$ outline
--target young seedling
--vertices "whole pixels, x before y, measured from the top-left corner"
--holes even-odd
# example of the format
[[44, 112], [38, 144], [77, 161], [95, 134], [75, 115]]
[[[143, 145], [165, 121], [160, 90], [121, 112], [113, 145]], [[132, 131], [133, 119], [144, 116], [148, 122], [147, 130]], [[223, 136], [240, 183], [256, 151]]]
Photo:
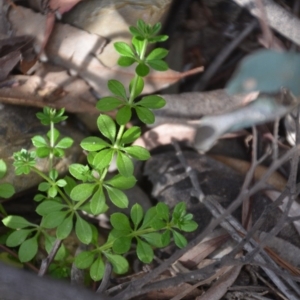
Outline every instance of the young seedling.
[[[42, 217], [39, 225], [34, 224], [19, 216], [8, 216], [2, 221], [6, 226], [14, 230], [7, 239], [6, 244], [10, 247], [20, 246], [18, 254], [21, 262], [25, 262], [34, 258], [38, 250], [38, 240], [44, 235], [45, 250], [49, 253], [53, 247], [56, 240], [65, 240], [74, 230], [79, 241], [89, 246], [87, 251], [82, 252], [74, 258], [76, 266], [81, 269], [90, 268], [90, 275], [93, 280], [99, 280], [103, 277], [106, 260], [111, 263], [115, 273], [122, 274], [128, 271], [128, 262], [123, 255], [131, 249], [132, 243], [136, 243], [136, 254], [143, 263], [150, 263], [154, 256], [153, 249], [157, 247], [166, 247], [171, 241], [171, 236], [178, 247], [184, 247], [187, 241], [180, 231], [187, 232], [194, 231], [197, 227], [192, 215], [186, 212], [185, 203], [178, 203], [171, 214], [167, 205], [160, 203], [145, 212], [139, 204], [133, 205], [129, 217], [122, 213], [115, 213], [110, 216], [112, 229], [105, 243], [99, 245], [97, 229], [83, 217], [84, 213], [98, 215], [105, 212], [108, 208], [107, 199], [120, 208], [128, 208], [128, 199], [123, 190], [131, 188], [137, 183], [133, 174], [134, 168], [133, 159], [146, 160], [151, 156], [147, 149], [131, 145], [141, 134], [141, 128], [136, 125], [126, 130], [126, 125], [131, 119], [133, 110], [143, 123], [149, 124], [155, 121], [152, 109], [159, 109], [165, 105], [165, 101], [161, 96], [151, 95], [138, 99], [144, 88], [144, 77], [148, 75], [151, 69], [165, 71], [169, 66], [162, 60], [169, 52], [162, 48], [155, 48], [148, 55], [146, 51], [149, 44], [166, 40], [167, 36], [157, 35], [161, 28], [160, 22], [152, 26], [139, 20], [136, 27], [131, 26], [129, 31], [133, 34], [132, 45], [121, 42], [115, 43], [115, 49], [120, 54], [119, 65], [124, 67], [136, 64], [135, 74], [127, 90], [118, 80], [108, 80], [108, 87], [113, 95], [98, 100], [97, 107], [102, 113], [117, 109], [116, 121], [109, 116], [101, 113], [97, 120], [97, 125], [102, 137], [91, 136], [84, 139], [80, 145], [87, 153], [87, 164], [72, 164], [69, 168], [70, 176], [60, 179], [54, 165], [54, 160], [63, 157], [65, 149], [71, 146], [73, 141], [67, 137], [60, 139], [60, 132], [55, 128], [55, 124], [66, 119], [63, 110], [56, 110], [45, 107], [43, 113], [36, 114], [43, 124], [51, 127], [46, 137], [36, 136], [31, 140], [36, 149], [33, 153], [23, 149], [14, 154], [16, 175], [34, 172], [40, 175], [44, 180], [38, 188], [42, 193], [35, 196], [35, 200], [40, 202], [35, 211]], [[49, 174], [44, 174], [36, 166], [36, 158], [47, 158], [49, 162]], [[108, 177], [108, 169], [115, 157], [118, 173], [112, 177]], [[66, 250], [63, 244], [54, 259], [66, 261]], [[49, 234], [49, 229], [55, 229], [56, 238]]]

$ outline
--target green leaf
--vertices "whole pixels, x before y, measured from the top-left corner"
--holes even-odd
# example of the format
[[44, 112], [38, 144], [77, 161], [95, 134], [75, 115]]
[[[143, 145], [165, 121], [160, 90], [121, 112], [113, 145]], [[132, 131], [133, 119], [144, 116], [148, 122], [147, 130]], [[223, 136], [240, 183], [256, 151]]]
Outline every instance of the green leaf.
[[163, 42], [167, 40], [168, 38], [168, 36], [166, 35], [161, 35], [153, 37], [152, 37], [148, 39], [148, 42], [151, 43]]
[[92, 230], [90, 224], [78, 215], [76, 215], [75, 231], [78, 238], [83, 244], [88, 244], [91, 242], [92, 238]]
[[77, 201], [83, 201], [88, 199], [92, 194], [96, 185], [96, 184], [87, 183], [83, 183], [76, 186], [72, 189], [70, 196], [72, 200]]
[[157, 215], [156, 208], [154, 207], [150, 207], [152, 208], [148, 209], [146, 213], [141, 227], [139, 228], [141, 229], [145, 229], [152, 226], [152, 224], [156, 222], [157, 220]]
[[108, 193], [108, 195], [110, 199], [113, 203], [115, 205], [120, 208], [127, 208], [128, 206], [128, 199], [125, 193], [124, 193], [118, 189], [114, 188], [113, 188], [106, 186], [106, 189]]
[[69, 171], [71, 175], [75, 178], [79, 180], [86, 181], [87, 181], [88, 178], [90, 173], [90, 170], [88, 166], [86, 166], [79, 164], [73, 164], [69, 166]]
[[14, 247], [18, 246], [24, 242], [28, 236], [33, 230], [31, 229], [20, 229], [22, 230], [17, 230], [11, 233], [8, 237], [6, 241], [6, 245], [9, 247]]
[[104, 254], [113, 267], [113, 271], [118, 274], [123, 274], [127, 272], [129, 268], [129, 266], [128, 262], [123, 256], [111, 254], [109, 253], [104, 253]]
[[85, 269], [89, 267], [90, 267], [94, 260], [95, 255], [93, 252], [89, 251], [82, 251], [82, 252], [78, 254], [75, 258], [75, 264], [78, 269]]
[[140, 223], [143, 218], [144, 212], [143, 213], [143, 208], [137, 203], [132, 206], [130, 214], [131, 219], [134, 225], [135, 230], [136, 229]]
[[[131, 80], [129, 88], [130, 92], [131, 92], [133, 87], [134, 86], [134, 91], [133, 96], [134, 99], [141, 94], [144, 88], [144, 81], [142, 77], [138, 76], [136, 77], [135, 78]], [[134, 81], [135, 83], [135, 87], [134, 85]]]
[[117, 98], [113, 97], [104, 97], [98, 101], [96, 105], [97, 109], [98, 109], [105, 112], [113, 110], [120, 106], [121, 104], [125, 104], [123, 103], [125, 102]]
[[49, 140], [51, 140], [51, 136], [53, 133], [53, 139], [55, 143], [60, 135], [60, 133], [55, 127], [53, 130], [49, 130], [47, 133], [47, 136]]
[[140, 146], [131, 146], [124, 148], [124, 151], [134, 158], [140, 160], [146, 160], [150, 158], [150, 154], [148, 150]]
[[143, 99], [136, 104], [150, 109], [159, 109], [165, 106], [166, 102], [162, 97], [155, 95], [149, 95], [151, 96], [146, 96], [142, 98]]
[[97, 124], [99, 131], [113, 143], [115, 139], [116, 133], [116, 125], [112, 118], [107, 115], [100, 115], [97, 120]]
[[137, 255], [140, 261], [141, 261], [146, 264], [151, 262], [153, 259], [154, 255], [152, 247], [147, 243], [138, 238], [137, 239], [137, 250], [136, 248]]
[[110, 217], [110, 222], [113, 227], [118, 230], [126, 230], [131, 231], [131, 228], [129, 219], [125, 214], [121, 213], [113, 213]]
[[40, 136], [35, 136], [31, 139], [33, 144], [33, 145], [38, 148], [41, 147], [49, 147], [48, 143], [44, 137]]
[[170, 230], [166, 230], [166, 231], [162, 233], [161, 237], [162, 247], [165, 247], [169, 245], [170, 243], [171, 236], [170, 235], [171, 231]]
[[117, 64], [122, 67], [126, 67], [131, 66], [135, 61], [136, 63], [136, 59], [129, 57], [122, 56], [118, 59]]
[[144, 77], [148, 75], [150, 71], [149, 67], [144, 63], [139, 63], [136, 68], [135, 71], [138, 76]]
[[153, 50], [152, 50], [148, 56], [147, 56], [146, 60], [147, 62], [153, 60], [160, 60], [166, 57], [167, 56], [169, 51], [163, 48], [157, 48]]
[[148, 109], [144, 107], [135, 106], [136, 111], [137, 115], [141, 122], [145, 123], [146, 124], [153, 124], [155, 120], [155, 117], [153, 113]]
[[36, 151], [36, 155], [40, 158], [45, 158], [49, 156], [50, 152], [50, 148], [48, 147], [39, 147], [41, 148], [37, 148]]
[[65, 176], [64, 179], [67, 183], [68, 184], [64, 187], [64, 191], [69, 197], [71, 192], [71, 191], [77, 184], [73, 178], [69, 176]]
[[137, 53], [139, 57], [142, 53], [144, 45], [144, 40], [139, 38], [137, 35], [136, 38], [135, 36], [132, 40], [132, 43], [136, 52], [137, 52]]
[[161, 202], [156, 205], [156, 207], [157, 215], [161, 218], [166, 221], [169, 221], [169, 215], [170, 213], [168, 205], [167, 205], [164, 203]]
[[74, 142], [73, 139], [69, 138], [70, 137], [66, 137], [62, 139], [57, 143], [56, 147], [59, 148], [66, 149], [72, 146], [73, 142]]
[[60, 148], [54, 148], [53, 154], [55, 155], [53, 156], [60, 158], [64, 156], [65, 154], [64, 155], [64, 150]]
[[176, 245], [180, 248], [182, 248], [186, 246], [187, 245], [187, 241], [185, 237], [181, 234], [175, 230], [172, 230], [174, 241]]
[[116, 165], [117, 163], [117, 168], [121, 175], [125, 176], [126, 177], [132, 176], [134, 170], [134, 166], [132, 160], [125, 154], [120, 151], [118, 151]]
[[162, 26], [160, 22], [159, 22], [155, 24], [154, 23], [152, 30], [152, 35], [156, 35], [161, 29]]
[[7, 199], [11, 197], [15, 192], [14, 186], [12, 184], [8, 183], [4, 183], [0, 184], [0, 197], [3, 198]]
[[162, 234], [155, 232], [151, 232], [153, 233], [149, 233], [141, 235], [141, 237], [147, 241], [147, 243], [148, 243], [153, 246], [159, 248], [163, 247], [162, 240]]
[[6, 163], [5, 163], [3, 159], [0, 159], [0, 179], [1, 179], [6, 175], [7, 169]]
[[68, 206], [66, 206], [66, 205], [56, 201], [55, 201], [48, 200], [41, 203], [37, 206], [36, 211], [39, 215], [44, 216], [52, 212], [59, 211]]
[[122, 56], [135, 58], [135, 56], [130, 46], [124, 42], [116, 42], [115, 44], [114, 42], [114, 47], [117, 52]]
[[167, 71], [169, 69], [168, 65], [165, 61], [161, 60], [150, 60], [146, 62], [148, 63], [147, 64], [152, 68], [155, 70], [160, 71]]
[[180, 230], [184, 231], [185, 232], [192, 232], [196, 230], [198, 228], [198, 224], [194, 221], [190, 220], [192, 221], [187, 221], [182, 224], [181, 224], [178, 226]]
[[137, 22], [137, 27], [140, 31], [140, 32], [144, 34], [147, 33], [146, 28], [146, 24], [142, 19], [138, 19]]
[[134, 36], [137, 35], [141, 35], [141, 33], [136, 27], [132, 26], [130, 26], [129, 29], [130, 33]]
[[18, 216], [6, 216], [2, 221], [5, 226], [14, 229], [18, 229], [27, 227], [36, 226], [32, 223], [28, 222], [25, 218]]
[[94, 215], [98, 215], [105, 212], [107, 207], [106, 202], [105, 196], [103, 192], [102, 186], [98, 188], [98, 189], [94, 194], [91, 199], [90, 206], [91, 211]]
[[38, 249], [38, 245], [37, 236], [35, 236], [31, 238], [22, 243], [19, 249], [18, 254], [19, 258], [21, 262], [27, 262], [33, 259], [37, 253]]
[[55, 198], [57, 194], [58, 193], [57, 188], [56, 186], [51, 186], [48, 191], [48, 197], [51, 198]]
[[61, 224], [57, 227], [56, 233], [56, 237], [61, 240], [62, 240], [68, 237], [70, 234], [73, 228], [73, 214], [71, 214], [66, 218], [65, 218]]
[[253, 91], [260, 91], [266, 93], [271, 93], [278, 92], [283, 87], [287, 88], [296, 96], [300, 96], [300, 87], [298, 78], [300, 78], [300, 56], [298, 53], [290, 52], [280, 52], [268, 50], [259, 50], [253, 54], [245, 57], [240, 64], [237, 70], [227, 84], [226, 88], [228, 92], [232, 94], [237, 93], [247, 93]]
[[47, 189], [49, 189], [51, 185], [47, 182], [43, 182], [39, 184], [38, 189], [39, 191], [43, 191], [44, 192], [49, 190]]
[[90, 271], [90, 275], [92, 279], [92, 280], [97, 281], [101, 280], [103, 277], [105, 270], [105, 265], [101, 257], [98, 257], [91, 266]]
[[91, 137], [84, 138], [80, 144], [80, 145], [84, 150], [91, 151], [98, 151], [110, 146], [107, 142], [102, 139], [98, 137], [90, 136]]
[[124, 85], [120, 82], [116, 80], [109, 80], [108, 83], [108, 89], [114, 94], [124, 99], [127, 99], [126, 91]]
[[53, 212], [52, 212], [43, 217], [42, 220], [41, 226], [42, 226], [49, 229], [54, 228], [60, 225], [66, 217], [66, 215], [70, 212], [66, 211], [55, 211]]
[[59, 187], [63, 187], [67, 185], [67, 182], [63, 179], [58, 179], [60, 180], [56, 181], [56, 185]]
[[97, 169], [101, 170], [108, 166], [111, 162], [113, 158], [115, 151], [114, 149], [105, 149], [96, 154], [93, 161], [93, 165], [96, 166]]
[[116, 120], [119, 125], [123, 125], [127, 124], [130, 120], [132, 115], [132, 108], [128, 105], [126, 105], [124, 106], [118, 110], [116, 117]]
[[119, 254], [123, 254], [129, 251], [131, 247], [131, 245], [132, 237], [123, 236], [115, 240], [113, 244], [112, 248], [114, 252], [114, 253]]
[[121, 144], [126, 144], [133, 143], [136, 139], [140, 137], [141, 133], [141, 131], [140, 127], [136, 126], [132, 126], [134, 127], [129, 128], [123, 135], [121, 139]]
[[105, 180], [105, 184], [108, 184], [116, 188], [121, 189], [129, 189], [133, 187], [136, 183], [136, 178], [133, 176], [126, 176], [126, 177], [119, 174], [117, 175], [116, 175], [112, 178], [106, 181]]

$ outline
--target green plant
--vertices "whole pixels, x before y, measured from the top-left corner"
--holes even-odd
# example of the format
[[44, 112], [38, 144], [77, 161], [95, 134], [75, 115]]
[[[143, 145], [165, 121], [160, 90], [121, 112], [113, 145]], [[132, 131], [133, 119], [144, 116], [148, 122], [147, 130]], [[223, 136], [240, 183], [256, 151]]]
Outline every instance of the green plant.
[[[82, 252], [74, 258], [76, 266], [81, 269], [90, 268], [90, 275], [93, 280], [100, 280], [104, 274], [105, 259], [111, 263], [115, 272], [121, 274], [128, 270], [128, 262], [122, 255], [130, 250], [133, 238], [136, 242], [137, 257], [146, 264], [153, 260], [153, 247], [164, 247], [169, 244], [172, 235], [177, 246], [184, 247], [187, 241], [179, 231], [189, 232], [196, 229], [197, 225], [192, 219], [192, 215], [186, 212], [186, 207], [184, 203], [177, 204], [171, 215], [168, 207], [161, 202], [144, 213], [142, 207], [138, 204], [133, 205], [129, 218], [124, 213], [113, 213], [110, 218], [112, 229], [105, 244], [99, 245], [97, 229], [83, 218], [82, 212], [95, 215], [103, 213], [108, 209], [107, 198], [119, 208], [126, 208], [128, 204], [127, 196], [122, 190], [132, 188], [135, 184], [133, 159], [146, 160], [151, 156], [143, 147], [130, 145], [141, 135], [141, 129], [137, 126], [126, 129], [125, 125], [129, 122], [134, 110], [141, 121], [147, 124], [154, 122], [154, 115], [151, 110], [165, 106], [165, 100], [158, 96], [144, 96], [140, 101], [136, 98], [142, 93], [144, 86], [143, 77], [149, 74], [150, 68], [162, 71], [169, 67], [162, 59], [167, 55], [167, 49], [157, 48], [146, 54], [148, 44], [166, 40], [167, 36], [157, 35], [161, 27], [160, 23], [150, 26], [139, 20], [136, 27], [129, 27], [133, 37], [131, 46], [123, 42], [115, 43], [115, 49], [120, 55], [119, 64], [125, 67], [137, 62], [136, 73], [129, 86], [129, 96], [123, 84], [116, 80], [110, 80], [107, 85], [113, 96], [101, 98], [97, 105], [98, 110], [106, 112], [117, 108], [116, 123], [109, 115], [101, 114], [96, 121], [103, 138], [93, 136], [85, 138], [81, 143], [81, 147], [87, 152], [88, 165], [72, 164], [69, 168], [70, 175], [60, 180], [54, 165], [54, 160], [63, 157], [65, 149], [71, 146], [73, 141], [67, 137], [60, 139], [60, 132], [55, 128], [55, 124], [66, 119], [63, 109], [56, 111], [45, 106], [43, 113], [36, 114], [42, 123], [51, 127], [46, 137], [36, 136], [31, 139], [36, 149], [33, 153], [23, 149], [14, 154], [16, 173], [17, 175], [35, 172], [45, 180], [37, 187], [42, 193], [35, 196], [35, 200], [39, 202], [36, 211], [42, 218], [41, 223], [36, 225], [19, 216], [8, 216], [2, 221], [6, 226], [15, 230], [8, 237], [6, 243], [9, 247], [20, 246], [18, 254], [21, 261], [25, 262], [34, 258], [38, 250], [38, 239], [44, 235], [45, 249], [49, 254], [56, 240], [65, 240], [74, 229], [79, 242], [90, 246], [88, 251]], [[49, 174], [44, 174], [36, 166], [36, 158], [47, 158], [49, 162]], [[111, 178], [107, 177], [109, 166], [115, 157], [119, 173]], [[62, 260], [66, 258], [66, 250], [63, 245], [54, 258]], [[56, 229], [56, 238], [49, 234], [49, 229]], [[74, 178], [82, 183], [76, 183]]]

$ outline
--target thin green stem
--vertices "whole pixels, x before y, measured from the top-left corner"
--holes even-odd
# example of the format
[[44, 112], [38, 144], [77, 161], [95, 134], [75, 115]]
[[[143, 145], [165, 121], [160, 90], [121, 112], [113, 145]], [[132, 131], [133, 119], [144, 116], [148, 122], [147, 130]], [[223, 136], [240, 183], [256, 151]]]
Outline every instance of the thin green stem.
[[51, 120], [50, 125], [50, 146], [49, 163], [49, 170], [52, 170], [53, 167], [54, 153], [55, 140], [54, 133], [54, 124]]

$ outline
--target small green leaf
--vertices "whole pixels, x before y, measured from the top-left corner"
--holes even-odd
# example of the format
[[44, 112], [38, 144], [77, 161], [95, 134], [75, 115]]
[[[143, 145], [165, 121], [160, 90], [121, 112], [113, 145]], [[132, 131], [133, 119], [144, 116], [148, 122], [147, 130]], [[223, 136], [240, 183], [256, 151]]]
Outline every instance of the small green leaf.
[[155, 24], [154, 23], [152, 30], [152, 35], [156, 35], [161, 29], [162, 26], [160, 22], [159, 22]]
[[80, 145], [84, 150], [91, 151], [98, 151], [110, 146], [109, 144], [102, 139], [98, 137], [90, 136], [91, 137], [84, 138], [80, 144]]
[[54, 228], [60, 225], [66, 217], [66, 216], [68, 213], [68, 211], [55, 211], [48, 214], [42, 218], [42, 226], [49, 229]]
[[56, 181], [56, 185], [60, 187], [63, 187], [67, 185], [67, 182], [63, 179], [58, 179], [60, 180]]
[[31, 238], [22, 243], [19, 249], [18, 254], [19, 258], [21, 262], [27, 262], [33, 259], [37, 253], [38, 249], [38, 245], [37, 236], [35, 236]]
[[31, 229], [20, 229], [22, 230], [17, 230], [11, 233], [8, 237], [6, 241], [6, 245], [9, 247], [14, 247], [18, 246], [24, 242], [28, 236], [33, 230]]
[[141, 35], [141, 32], [136, 28], [137, 27], [131, 26], [129, 28], [130, 33], [134, 36], [139, 35]]
[[156, 205], [156, 210], [159, 217], [166, 221], [169, 221], [169, 215], [170, 213], [168, 205], [167, 205], [164, 203], [161, 202]]
[[94, 215], [98, 215], [105, 212], [107, 207], [106, 205], [106, 201], [105, 196], [103, 192], [102, 185], [94, 194], [91, 199], [90, 206], [91, 211]]
[[74, 179], [75, 178], [73, 178], [69, 176], [65, 176], [64, 179], [67, 183], [68, 184], [64, 187], [64, 191], [69, 197], [71, 192], [71, 191], [77, 184]]
[[192, 221], [187, 221], [182, 224], [180, 224], [179, 229], [185, 232], [191, 232], [195, 231], [198, 227], [198, 224], [194, 221], [190, 220]]
[[124, 236], [115, 240], [112, 247], [113, 251], [117, 254], [123, 254], [129, 251], [131, 247], [131, 243], [132, 239], [131, 237]]
[[126, 67], [131, 66], [135, 61], [136, 63], [136, 59], [129, 57], [122, 56], [118, 59], [117, 64], [122, 67]]
[[144, 42], [144, 41], [142, 38], [141, 40], [139, 36], [137, 36], [132, 39], [132, 43], [134, 47], [135, 50], [139, 56], [140, 56], [143, 50]]
[[155, 117], [153, 113], [148, 109], [144, 107], [135, 106], [136, 112], [138, 116], [138, 117], [141, 121], [142, 122], [146, 124], [153, 124], [155, 120]]
[[58, 193], [57, 188], [56, 186], [51, 186], [48, 190], [48, 197], [51, 198], [55, 198], [57, 194]]
[[140, 146], [131, 146], [124, 148], [124, 151], [134, 158], [140, 160], [146, 160], [150, 158], [150, 154], [148, 150]]
[[117, 163], [117, 168], [121, 175], [126, 176], [124, 177], [132, 176], [134, 170], [134, 166], [132, 160], [125, 154], [120, 151], [118, 151], [116, 165]]
[[120, 208], [127, 208], [128, 206], [128, 199], [125, 193], [124, 194], [121, 190], [114, 188], [113, 188], [106, 186], [106, 189], [108, 193], [108, 195], [110, 199], [113, 203], [115, 205]]
[[160, 60], [166, 57], [167, 56], [169, 51], [163, 48], [157, 48], [153, 50], [152, 50], [148, 56], [147, 55], [146, 61], [156, 60]]
[[135, 228], [136, 229], [140, 223], [143, 218], [144, 212], [143, 213], [143, 208], [137, 203], [133, 205], [131, 209], [130, 216]]
[[103, 114], [99, 116], [97, 120], [97, 124], [99, 131], [113, 143], [115, 139], [116, 133], [116, 125], [112, 118], [107, 115], [103, 115]]
[[182, 248], [186, 246], [187, 245], [187, 241], [185, 237], [181, 234], [175, 230], [172, 230], [174, 241], [176, 245], [180, 248]]
[[69, 171], [71, 175], [75, 178], [79, 180], [86, 181], [88, 180], [90, 173], [90, 171], [89, 166], [85, 166], [80, 164], [73, 164], [69, 166]]
[[49, 187], [50, 189], [50, 184], [47, 182], [43, 182], [39, 184], [38, 189], [40, 191], [44, 192], [48, 191]]
[[145, 107], [149, 109], [159, 109], [165, 106], [166, 102], [162, 97], [155, 95], [149, 95], [151, 96], [146, 96], [142, 98], [143, 99], [136, 104]]
[[6, 175], [7, 169], [6, 163], [5, 163], [3, 159], [0, 159], [0, 179], [1, 179]]
[[115, 50], [122, 56], [129, 57], [130, 57], [134, 58], [135, 56], [130, 46], [124, 42], [118, 42], [114, 43], [114, 45]]
[[166, 230], [166, 231], [162, 233], [161, 237], [162, 247], [165, 247], [169, 245], [170, 244], [171, 234], [170, 236], [171, 232], [170, 230]]
[[88, 244], [91, 242], [92, 238], [92, 230], [90, 224], [78, 215], [76, 215], [75, 231], [78, 238], [83, 244]]
[[36, 211], [39, 215], [44, 216], [52, 212], [59, 211], [66, 207], [68, 207], [64, 204], [60, 203], [56, 201], [55, 201], [48, 200], [41, 203], [37, 206]]
[[53, 130], [49, 130], [47, 133], [47, 136], [50, 141], [51, 139], [51, 133], [53, 134], [53, 138], [54, 142], [56, 142], [60, 135], [60, 133], [55, 127]]
[[38, 148], [41, 147], [49, 147], [48, 143], [44, 137], [40, 136], [35, 136], [31, 139], [33, 144], [33, 145]]
[[[142, 77], [138, 76], [131, 80], [129, 88], [130, 92], [132, 91], [133, 85], [134, 87], [133, 97], [134, 99], [141, 94], [144, 88], [144, 81]], [[135, 83], [135, 87], [134, 85]]]
[[62, 240], [68, 237], [70, 234], [72, 230], [73, 226], [73, 214], [71, 214], [66, 218], [65, 218], [61, 224], [57, 227], [56, 233], [56, 237], [61, 240]]
[[117, 98], [113, 97], [103, 97], [97, 102], [96, 106], [100, 111], [104, 111], [105, 112], [113, 110], [120, 106], [121, 104], [125, 104], [123, 103], [125, 102]]
[[76, 186], [72, 189], [70, 196], [72, 200], [77, 201], [83, 201], [88, 199], [92, 194], [96, 185], [96, 184], [87, 183], [83, 183]]
[[108, 87], [111, 92], [116, 95], [124, 99], [127, 99], [126, 91], [124, 85], [120, 82], [116, 80], [109, 80], [108, 83]]
[[112, 178], [106, 181], [105, 180], [105, 184], [108, 184], [116, 188], [121, 189], [129, 189], [133, 187], [136, 183], [136, 178], [133, 176], [126, 176], [126, 177], [119, 174], [117, 175], [116, 175]]
[[129, 219], [125, 214], [121, 213], [113, 213], [110, 217], [110, 222], [113, 227], [118, 230], [126, 230], [131, 231], [131, 228]]
[[13, 229], [17, 229], [34, 226], [35, 225], [29, 222], [24, 218], [19, 216], [6, 216], [2, 221], [5, 226]]
[[96, 166], [97, 169], [101, 170], [108, 166], [111, 162], [113, 158], [115, 151], [114, 149], [104, 149], [96, 154], [93, 161], [93, 165]]
[[128, 105], [126, 105], [124, 106], [118, 110], [116, 117], [116, 120], [119, 125], [123, 125], [127, 124], [130, 120], [132, 115], [132, 108]]
[[155, 207], [150, 207], [152, 208], [148, 209], [146, 213], [141, 227], [140, 228], [140, 229], [144, 229], [153, 226], [151, 225], [157, 221], [157, 212]]
[[168, 38], [168, 36], [166, 35], [161, 35], [153, 37], [152, 37], [148, 39], [148, 42], [151, 43], [163, 42], [167, 40]]
[[91, 266], [90, 271], [90, 275], [92, 279], [92, 280], [97, 281], [101, 280], [103, 277], [105, 269], [105, 265], [101, 257], [98, 257], [93, 263]]
[[89, 251], [82, 251], [82, 252], [78, 254], [75, 258], [75, 264], [78, 269], [85, 269], [89, 267], [90, 267], [94, 260], [95, 255], [93, 252]]
[[151, 262], [153, 259], [154, 255], [152, 247], [147, 243], [138, 238], [137, 239], [137, 250], [136, 248], [137, 255], [140, 261], [141, 261], [146, 264]]
[[0, 197], [3, 198], [7, 199], [11, 197], [15, 192], [15, 190], [13, 185], [8, 183], [4, 183], [0, 184]]
[[104, 254], [113, 267], [113, 271], [118, 274], [123, 274], [127, 272], [129, 268], [129, 266], [128, 262], [123, 256], [111, 254], [109, 253], [104, 253]]
[[136, 68], [135, 71], [136, 72], [138, 76], [144, 77], [148, 75], [150, 71], [149, 67], [144, 63], [139, 63]]
[[37, 148], [36, 151], [36, 155], [40, 158], [45, 158], [49, 156], [50, 152], [50, 148], [48, 147], [39, 147], [41, 148]]
[[147, 33], [146, 28], [146, 24], [142, 19], [138, 19], [137, 22], [137, 27], [140, 31], [140, 32], [144, 34]]
[[153, 233], [149, 233], [141, 235], [141, 237], [147, 241], [147, 243], [148, 243], [153, 246], [159, 248], [163, 247], [162, 240], [162, 234], [155, 232], [151, 232]]
[[152, 68], [155, 70], [160, 71], [167, 71], [169, 69], [168, 65], [165, 61], [161, 60], [150, 60], [146, 62], [148, 63], [147, 64]]
[[72, 146], [73, 142], [74, 142], [73, 139], [69, 138], [70, 137], [66, 137], [62, 139], [57, 143], [56, 147], [59, 148], [66, 149]]
[[123, 135], [121, 139], [121, 144], [126, 144], [133, 143], [136, 139], [140, 137], [141, 133], [141, 131], [140, 127], [136, 126], [132, 126], [134, 127], [129, 128]]

